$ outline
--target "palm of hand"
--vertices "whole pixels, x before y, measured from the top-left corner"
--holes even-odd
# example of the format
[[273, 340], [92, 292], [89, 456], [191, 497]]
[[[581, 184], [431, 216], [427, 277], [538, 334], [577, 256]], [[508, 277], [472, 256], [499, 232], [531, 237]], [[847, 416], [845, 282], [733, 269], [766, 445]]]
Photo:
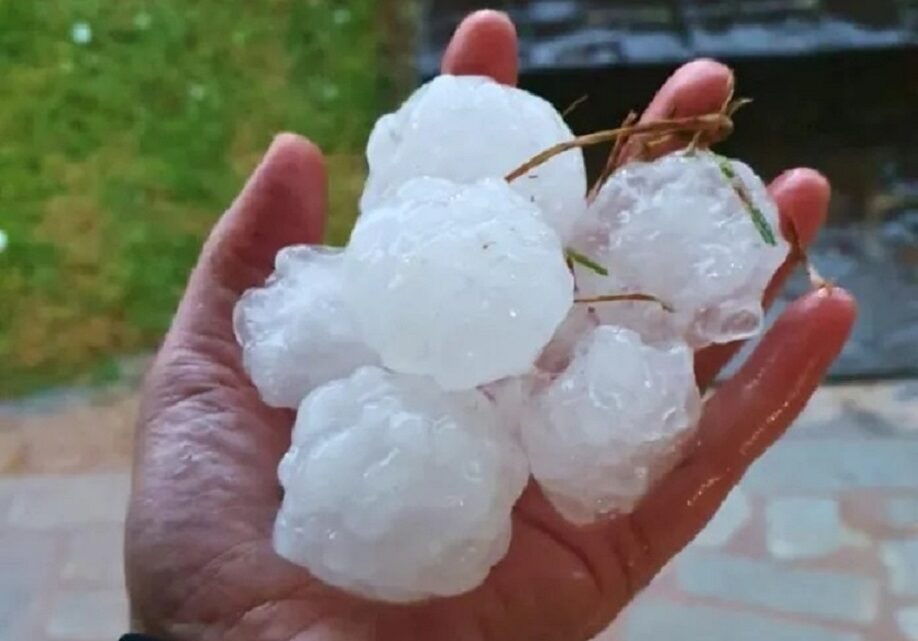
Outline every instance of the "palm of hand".
[[[133, 496], [129, 517], [126, 556], [135, 627], [174, 640], [306, 641], [543, 639], [586, 640], [603, 629], [669, 558], [693, 538], [751, 462], [780, 435], [804, 405], [848, 335], [855, 309], [842, 290], [814, 293], [792, 305], [740, 373], [708, 400], [698, 438], [683, 462], [630, 515], [588, 528], [575, 528], [556, 515], [532, 483], [515, 509], [511, 549], [480, 588], [459, 597], [406, 606], [393, 606], [360, 600], [325, 586], [273, 553], [269, 537], [280, 499], [275, 466], [288, 446], [293, 413], [266, 408], [247, 379], [231, 329], [231, 311], [242, 290], [260, 283], [271, 270], [273, 256], [282, 246], [321, 239], [326, 180], [320, 153], [298, 137], [279, 136], [244, 191], [211, 234], [172, 327], [148, 377], [141, 413]], [[515, 42], [511, 25], [498, 14], [480, 13], [464, 22], [447, 54], [444, 68], [453, 73], [486, 73], [508, 83], [515, 77]], [[644, 117], [712, 111], [724, 100], [730, 80], [729, 70], [711, 61], [684, 66], [664, 87]], [[823, 219], [829, 190], [817, 173], [804, 170], [788, 173], [772, 186], [784, 219], [805, 242], [812, 238]], [[699, 380], [705, 385], [736, 346], [708, 351], [698, 357]]]

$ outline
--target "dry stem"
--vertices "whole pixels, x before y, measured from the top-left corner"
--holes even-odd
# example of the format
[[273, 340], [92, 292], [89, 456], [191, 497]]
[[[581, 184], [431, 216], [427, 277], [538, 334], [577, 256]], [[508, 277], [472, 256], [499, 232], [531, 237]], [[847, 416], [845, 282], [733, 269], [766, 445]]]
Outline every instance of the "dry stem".
[[630, 136], [647, 133], [706, 132], [715, 136], [729, 134], [734, 127], [731, 118], [725, 114], [717, 113], [681, 118], [648, 122], [611, 130], [600, 131], [557, 144], [538, 154], [505, 177], [508, 182], [512, 182], [560, 154], [570, 150], [617, 140], [621, 136]]
[[[588, 202], [592, 202], [596, 197], [603, 186], [614, 172], [618, 166], [618, 160], [624, 145], [628, 139], [628, 135], [623, 135], [616, 138], [614, 145], [612, 148], [606, 164], [602, 172], [594, 185], [588, 195]], [[632, 126], [637, 120], [639, 115], [634, 111], [630, 111], [622, 123], [621, 128], [626, 128]]]
[[[735, 94], [735, 77], [731, 71], [729, 78], [728, 93], [719, 113], [725, 115], [732, 115], [731, 108]], [[693, 152], [697, 149], [701, 142], [702, 136], [702, 132], [698, 130], [695, 134], [688, 148], [689, 152]]]
[[819, 272], [815, 265], [810, 259], [806, 250], [800, 241], [798, 232], [792, 221], [789, 221], [789, 236], [788, 240], [791, 246], [790, 259], [795, 262], [802, 262], [805, 268], [813, 290], [827, 289], [831, 290], [834, 286], [833, 282], [823, 277]]
[[589, 100], [589, 94], [585, 94], [574, 101], [562, 112], [561, 116], [565, 119], [578, 108], [587, 101]]
[[579, 299], [575, 299], [575, 304], [591, 304], [615, 302], [650, 302], [658, 304], [667, 312], [673, 312], [674, 308], [670, 305], [652, 295], [635, 293], [637, 294], [628, 294], [601, 296], [597, 297]]

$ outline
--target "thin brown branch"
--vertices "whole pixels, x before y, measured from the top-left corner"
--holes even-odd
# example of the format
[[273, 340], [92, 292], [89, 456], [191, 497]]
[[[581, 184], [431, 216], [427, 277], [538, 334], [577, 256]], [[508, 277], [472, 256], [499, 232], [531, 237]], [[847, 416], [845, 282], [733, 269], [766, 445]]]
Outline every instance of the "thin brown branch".
[[715, 135], [724, 135], [732, 132], [733, 126], [732, 120], [726, 115], [719, 113], [643, 123], [611, 130], [600, 131], [557, 144], [538, 154], [507, 175], [505, 180], [512, 182], [560, 154], [573, 149], [614, 141], [619, 137], [625, 135], [629, 136], [647, 133], [664, 133], [705, 131]]
[[574, 101], [562, 112], [561, 116], [565, 119], [582, 105], [589, 100], [589, 94], [585, 94]]
[[[735, 76], [731, 70], [730, 72], [727, 97], [722, 105], [720, 113], [728, 116], [732, 115], [731, 108], [735, 94]], [[697, 131], [689, 146], [688, 151], [693, 152], [698, 148], [702, 141], [703, 132]]]
[[732, 102], [730, 106], [727, 111], [727, 115], [731, 117], [738, 111], [746, 106], [753, 103], [755, 101], [751, 98], [741, 98]]
[[[588, 202], [592, 202], [599, 193], [603, 186], [608, 180], [617, 168], [619, 163], [618, 161], [621, 151], [628, 139], [627, 134], [617, 137], [611, 151], [604, 168], [588, 195]], [[631, 126], [637, 121], [638, 117], [636, 111], [631, 111], [624, 120], [620, 128], [626, 128]]]
[[789, 259], [793, 262], [798, 262], [803, 263], [813, 290], [826, 289], [830, 290], [834, 287], [834, 283], [821, 275], [800, 241], [798, 232], [792, 221], [788, 220], [788, 241], [791, 247]]
[[642, 141], [642, 147], [640, 157], [643, 161], [658, 156], [658, 148], [668, 145], [673, 142], [675, 138], [682, 138], [683, 144], [689, 145], [695, 136], [684, 132], [678, 132], [674, 134], [664, 134], [651, 139]]
[[649, 302], [659, 304], [666, 312], [673, 312], [674, 310], [672, 306], [652, 295], [635, 293], [637, 294], [629, 294], [611, 295], [587, 298], [575, 299], [575, 304], [593, 304], [623, 302]]

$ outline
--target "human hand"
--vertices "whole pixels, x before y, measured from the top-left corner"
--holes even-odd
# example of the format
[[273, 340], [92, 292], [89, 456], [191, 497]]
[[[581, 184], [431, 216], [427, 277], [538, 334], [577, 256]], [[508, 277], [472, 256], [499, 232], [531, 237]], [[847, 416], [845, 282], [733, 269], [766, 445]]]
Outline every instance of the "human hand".
[[[602, 630], [673, 555], [694, 538], [744, 472], [786, 429], [807, 402], [849, 335], [855, 313], [854, 301], [840, 288], [810, 293], [790, 306], [742, 369], [708, 399], [698, 435], [680, 465], [651, 491], [634, 512], [584, 529], [570, 525], [553, 511], [534, 483], [529, 486], [513, 512], [513, 540], [508, 553], [479, 588], [458, 597], [400, 606], [365, 601], [328, 587], [273, 553], [270, 534], [281, 499], [276, 467], [289, 444], [293, 413], [265, 407], [243, 369], [231, 322], [233, 306], [245, 288], [260, 285], [272, 270], [275, 252], [291, 243], [320, 243], [326, 211], [326, 177], [321, 152], [300, 137], [284, 135], [277, 138], [241, 194], [217, 224], [206, 243], [171, 328], [146, 380], [139, 424], [133, 490], [127, 526], [126, 565], [135, 629], [173, 641], [384, 641], [585, 640]], [[446, 73], [489, 75], [506, 84], [517, 81], [516, 38], [512, 24], [501, 14], [483, 11], [468, 18], [458, 30], [443, 60]], [[711, 61], [695, 61], [670, 77], [646, 112], [645, 119], [706, 113], [717, 109], [726, 98], [731, 77], [728, 68]], [[813, 239], [825, 216], [829, 192], [827, 182], [812, 170], [795, 170], [782, 175], [772, 186], [786, 231], [793, 228], [804, 245]], [[706, 387], [737, 346], [719, 346], [697, 356], [698, 382]], [[773, 297], [791, 264], [780, 271], [766, 298]]]

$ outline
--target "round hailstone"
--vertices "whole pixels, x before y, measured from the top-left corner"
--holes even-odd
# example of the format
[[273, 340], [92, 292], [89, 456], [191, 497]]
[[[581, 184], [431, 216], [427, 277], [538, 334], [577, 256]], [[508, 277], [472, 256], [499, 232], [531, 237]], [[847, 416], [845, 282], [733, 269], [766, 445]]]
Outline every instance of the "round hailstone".
[[445, 389], [468, 389], [528, 371], [569, 311], [573, 300], [573, 279], [567, 267], [559, 237], [539, 219], [537, 208], [514, 192], [503, 180], [487, 179], [471, 185], [459, 185], [442, 179], [420, 178], [409, 182], [382, 208], [367, 212], [357, 223], [346, 254], [346, 295], [365, 342], [379, 353], [385, 366], [400, 373], [431, 376]]
[[529, 478], [526, 460], [518, 445], [500, 424], [494, 405], [479, 391], [445, 393], [428, 379], [395, 374], [373, 367], [359, 369], [350, 378], [328, 384], [309, 395], [300, 407], [291, 447], [278, 468], [285, 494], [273, 536], [278, 554], [305, 567], [324, 582], [370, 598], [395, 602], [406, 602], [463, 593], [479, 585], [508, 548], [511, 532], [511, 510]]
[[[539, 97], [484, 77], [441, 76], [420, 88], [399, 110], [380, 119], [372, 132], [367, 150], [370, 171], [361, 203], [362, 212], [375, 209], [407, 180], [422, 176], [442, 178], [461, 183], [471, 183], [484, 178], [501, 178], [537, 154], [558, 143], [570, 140], [574, 135], [554, 107]], [[514, 189], [539, 207], [548, 223], [565, 239], [575, 221], [585, 209], [586, 174], [582, 151], [572, 150], [558, 156], [514, 181]]]
[[291, 246], [280, 251], [276, 258], [276, 270], [263, 287], [249, 290], [244, 294], [234, 310], [234, 326], [237, 339], [243, 350], [243, 363], [264, 401], [271, 406], [295, 408], [312, 389], [327, 382], [348, 375], [360, 366], [377, 363], [379, 359], [359, 338], [353, 321], [342, 298], [343, 252], [337, 249], [302, 246]]
[[[631, 163], [621, 168], [605, 185], [583, 221], [577, 246], [611, 272], [606, 278], [579, 266], [577, 270], [579, 293], [582, 297], [638, 292], [653, 295], [675, 307], [675, 314], [668, 314], [652, 303], [602, 304], [595, 306], [603, 322], [631, 327], [650, 340], [684, 337], [694, 348], [737, 340], [757, 334], [764, 318], [760, 300], [769, 281], [788, 254], [788, 244], [780, 235], [778, 209], [762, 181], [743, 163], [720, 158], [711, 152], [688, 153], [678, 152], [649, 163]], [[771, 229], [776, 244], [767, 243], [748, 208], [737, 193], [735, 184], [741, 184]]]
[[655, 347], [644, 344], [636, 333], [622, 328], [600, 325], [579, 345], [574, 360], [566, 371], [538, 394], [522, 426], [521, 433], [533, 474], [556, 509], [571, 522], [585, 524], [603, 516], [630, 511], [656, 480], [669, 471], [677, 459], [680, 448], [692, 432], [699, 418], [700, 398], [694, 379], [692, 352], [683, 344]]

